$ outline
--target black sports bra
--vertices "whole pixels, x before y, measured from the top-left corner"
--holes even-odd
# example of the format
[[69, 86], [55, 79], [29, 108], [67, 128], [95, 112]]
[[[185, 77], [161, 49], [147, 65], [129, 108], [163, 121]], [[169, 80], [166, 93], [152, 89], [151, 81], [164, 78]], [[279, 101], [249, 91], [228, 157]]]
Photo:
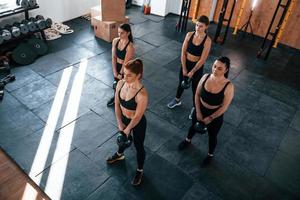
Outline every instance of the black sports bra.
[[212, 106], [221, 106], [222, 102], [223, 104], [224, 96], [224, 92], [227, 86], [230, 82], [230, 81], [227, 82], [221, 91], [217, 93], [213, 93], [209, 92], [205, 89], [205, 84], [207, 80], [210, 76], [210, 74], [208, 74], [202, 85], [201, 91], [200, 92], [200, 96], [204, 102]]
[[120, 94], [123, 87], [125, 83], [125, 81], [119, 91], [119, 99], [121, 106], [129, 110], [136, 110], [137, 104], [135, 100], [135, 98], [139, 92], [143, 89], [144, 86], [141, 87], [138, 91], [131, 99], [127, 100], [127, 101], [121, 98]]
[[194, 31], [188, 43], [187, 52], [195, 56], [201, 56], [204, 48], [204, 44], [207, 38], [207, 33], [205, 36], [203, 40], [199, 45], [195, 45], [193, 44], [193, 40], [195, 33]]
[[116, 54], [117, 58], [120, 58], [118, 59], [124, 60], [125, 59], [127, 46], [129, 45], [130, 41], [128, 41], [128, 42], [123, 49], [124, 50], [119, 50], [118, 47], [118, 45], [120, 41], [120, 39], [119, 39], [116, 44]]

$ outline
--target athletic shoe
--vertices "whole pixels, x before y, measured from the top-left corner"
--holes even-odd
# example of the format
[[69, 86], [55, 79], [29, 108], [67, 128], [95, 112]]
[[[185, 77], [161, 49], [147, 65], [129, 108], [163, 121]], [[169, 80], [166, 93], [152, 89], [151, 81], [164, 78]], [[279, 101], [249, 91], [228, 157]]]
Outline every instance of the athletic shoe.
[[167, 107], [171, 109], [177, 106], [180, 106], [181, 105], [181, 101], [179, 100], [178, 102], [175, 97], [173, 100], [172, 98], [172, 101], [167, 104]]
[[117, 161], [124, 160], [125, 158], [124, 154], [118, 155], [116, 152], [115, 154], [107, 159], [107, 163], [110, 164], [111, 164]]
[[185, 138], [185, 140], [181, 142], [178, 146], [179, 151], [180, 150], [183, 150], [187, 148], [191, 143], [192, 142], [188, 142]]
[[114, 97], [112, 97], [107, 103], [108, 108], [109, 107], [114, 105]]
[[195, 107], [191, 107], [193, 108], [191, 110], [188, 118], [191, 120], [192, 120], [192, 117], [195, 111]]
[[137, 186], [141, 184], [143, 175], [143, 171], [140, 171], [136, 170], [136, 173], [131, 183], [133, 186]]
[[202, 166], [206, 166], [210, 164], [213, 158], [213, 156], [207, 155], [205, 159], [204, 159], [202, 164], [204, 165]]

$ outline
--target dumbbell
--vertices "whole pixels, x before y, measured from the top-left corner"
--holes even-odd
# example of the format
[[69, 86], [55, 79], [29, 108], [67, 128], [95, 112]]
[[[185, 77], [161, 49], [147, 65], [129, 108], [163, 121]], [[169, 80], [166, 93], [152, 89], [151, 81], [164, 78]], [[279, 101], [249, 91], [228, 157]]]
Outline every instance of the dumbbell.
[[24, 19], [24, 20], [21, 21], [22, 24], [27, 25], [28, 28], [30, 32], [36, 32], [34, 31], [38, 30], [38, 28], [36, 24], [34, 22], [30, 21]]
[[117, 142], [118, 146], [122, 148], [127, 148], [131, 146], [132, 142], [133, 139], [131, 135], [130, 134], [127, 138], [126, 134], [122, 131], [118, 131]]
[[114, 81], [112, 86], [113, 86], [114, 91], [115, 90], [118, 82], [116, 81]]
[[43, 30], [47, 27], [46, 24], [45, 20], [43, 19], [37, 19], [33, 17], [31, 17], [30, 16], [29, 21], [34, 22], [37, 26], [39, 30]]
[[3, 74], [7, 75], [11, 73], [10, 67], [8, 62], [7, 60], [2, 58], [1, 60], [0, 58], [0, 74], [3, 75]]
[[192, 78], [184, 77], [184, 79], [181, 83], [181, 87], [184, 89], [187, 89], [191, 86]]
[[201, 134], [205, 134], [207, 131], [207, 127], [206, 126], [203, 122], [197, 121], [195, 125], [194, 124], [194, 129], [197, 133]]
[[6, 29], [1, 29], [0, 27], [0, 35], [1, 35], [3, 40], [6, 41], [11, 39], [12, 37], [12, 35], [10, 31]]
[[0, 103], [3, 99], [4, 95], [4, 90], [0, 90]]
[[24, 35], [28, 33], [29, 31], [29, 27], [25, 24], [18, 22], [14, 22], [13, 25], [14, 26], [19, 28], [22, 34], [24, 34]]
[[5, 29], [10, 31], [12, 36], [16, 38], [20, 36], [21, 34], [20, 28], [17, 27], [9, 24], [8, 24], [6, 25], [5, 25], [4, 29], [5, 27]]
[[27, 9], [28, 8], [34, 7], [36, 4], [36, 0], [17, 0], [17, 5], [19, 5], [23, 8]]
[[0, 30], [0, 46], [4, 41], [3, 37]]
[[40, 15], [37, 15], [35, 18], [39, 20], [45, 20], [46, 23], [46, 27], [49, 28], [51, 27], [52, 23], [52, 19], [51, 18], [47, 18], [45, 19], [44, 16]]

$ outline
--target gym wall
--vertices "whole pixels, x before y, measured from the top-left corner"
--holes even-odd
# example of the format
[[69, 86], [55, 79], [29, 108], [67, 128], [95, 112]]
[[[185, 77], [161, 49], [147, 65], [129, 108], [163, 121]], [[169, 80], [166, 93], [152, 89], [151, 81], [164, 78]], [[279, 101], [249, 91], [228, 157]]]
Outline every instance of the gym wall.
[[[264, 38], [278, 3], [278, 0], [257, 0], [257, 4], [253, 12], [253, 15], [251, 19], [251, 26], [252, 24], [254, 34], [260, 36]], [[284, 44], [297, 49], [300, 49], [300, 1], [296, 1], [296, 5], [295, 5], [291, 15], [289, 18], [282, 36], [280, 43]], [[200, 0], [200, 6], [198, 16], [204, 14], [209, 16], [209, 12], [212, 5], [213, 0]], [[252, 0], [247, 0], [246, 3], [239, 27], [240, 27], [247, 22], [250, 12], [252, 4]], [[238, 0], [231, 20], [230, 27], [234, 27], [237, 19], [238, 13], [242, 4], [242, 0]], [[223, 0], [217, 2], [216, 9], [214, 14], [213, 21], [217, 23], [219, 15], [223, 2]], [[275, 26], [278, 22], [283, 9], [280, 8], [272, 30], [275, 30]], [[230, 10], [230, 6], [233, 4], [233, 0], [229, 0], [228, 6], [227, 10]], [[192, 0], [191, 9], [194, 9], [193, 5], [195, 4], [196, 0]], [[225, 18], [229, 18], [229, 11], [225, 17]], [[192, 16], [193, 10], [191, 10], [190, 18]], [[250, 31], [249, 27], [247, 31]]]
[[47, 0], [37, 0], [38, 3], [40, 7], [39, 9], [29, 12], [34, 15], [39, 14], [52, 18], [54, 22], [62, 22], [81, 16], [90, 12], [90, 8], [99, 5], [99, 0]]
[[[252, 27], [253, 25], [253, 30], [254, 34], [260, 36], [264, 38], [278, 3], [278, 0], [258, 0], [255, 9], [254, 7], [253, 15], [251, 21]], [[300, 23], [300, 2], [296, 0], [296, 5], [295, 5], [291, 15], [288, 20], [284, 32], [280, 41], [280, 43], [296, 48], [296, 49], [300, 49], [300, 28], [298, 24]], [[241, 25], [245, 24], [248, 19], [250, 13], [251, 7], [251, 1], [247, 1], [244, 11], [244, 13], [241, 19]], [[233, 28], [236, 22], [238, 13], [241, 6], [242, 1], [237, 1], [237, 3], [232, 19], [230, 26]], [[222, 1], [217, 3], [216, 13], [215, 11], [214, 21], [217, 22], [218, 20], [218, 14], [220, 11], [222, 5]], [[278, 22], [283, 9], [279, 8], [278, 14], [274, 21], [274, 25], [271, 30], [274, 31], [276, 26]], [[233, 0], [230, 0], [229, 2], [231, 5]], [[248, 30], [249, 32], [249, 27]]]

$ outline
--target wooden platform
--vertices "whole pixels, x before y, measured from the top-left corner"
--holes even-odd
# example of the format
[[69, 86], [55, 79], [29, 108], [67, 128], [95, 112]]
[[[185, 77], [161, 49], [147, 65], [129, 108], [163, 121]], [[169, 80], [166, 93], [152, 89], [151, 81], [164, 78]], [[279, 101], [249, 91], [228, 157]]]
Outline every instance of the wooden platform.
[[[24, 173], [14, 161], [0, 148], [0, 199], [3, 200], [42, 200], [46, 200], [50, 199], [28, 176], [28, 175]], [[26, 187], [26, 195], [24, 191]]]

